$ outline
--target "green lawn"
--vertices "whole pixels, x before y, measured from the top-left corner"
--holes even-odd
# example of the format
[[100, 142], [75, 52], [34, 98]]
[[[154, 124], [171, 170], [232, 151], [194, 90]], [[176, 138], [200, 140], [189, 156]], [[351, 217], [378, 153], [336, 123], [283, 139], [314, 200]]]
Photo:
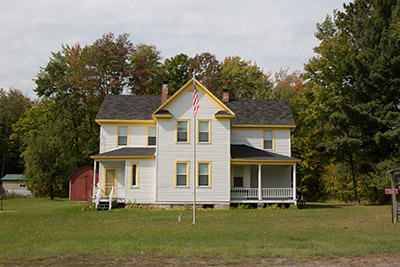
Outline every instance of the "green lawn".
[[[147, 255], [158, 257], [168, 257], [180, 259], [209, 258], [256, 258], [280, 257], [296, 260], [305, 261], [321, 257], [360, 256], [371, 254], [394, 254], [400, 252], [400, 225], [392, 225], [390, 206], [356, 206], [340, 204], [311, 204], [308, 209], [299, 210], [295, 208], [285, 209], [215, 210], [198, 210], [197, 215], [197, 223], [192, 225], [192, 210], [161, 210], [115, 209], [108, 211], [81, 211], [81, 204], [64, 200], [31, 199], [12, 199], [4, 201], [4, 210], [13, 212], [0, 213], [0, 264], [21, 258], [87, 256], [121, 257]], [[178, 222], [178, 213], [183, 212], [182, 221]]]

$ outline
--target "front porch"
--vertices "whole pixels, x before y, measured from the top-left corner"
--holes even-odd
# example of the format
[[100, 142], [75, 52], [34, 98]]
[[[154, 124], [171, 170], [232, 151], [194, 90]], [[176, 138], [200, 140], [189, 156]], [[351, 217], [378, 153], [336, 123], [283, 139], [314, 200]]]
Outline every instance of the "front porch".
[[257, 188], [231, 188], [231, 203], [295, 203], [296, 199], [293, 196], [294, 192], [293, 188], [262, 188], [261, 191]]

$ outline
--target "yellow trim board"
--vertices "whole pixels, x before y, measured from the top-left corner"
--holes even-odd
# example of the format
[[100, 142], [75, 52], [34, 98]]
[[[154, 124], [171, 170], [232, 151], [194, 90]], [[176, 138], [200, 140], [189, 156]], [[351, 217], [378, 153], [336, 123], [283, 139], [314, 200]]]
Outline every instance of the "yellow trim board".
[[[133, 161], [131, 162], [130, 163], [130, 174], [129, 183], [129, 187], [139, 187], [139, 162]], [[136, 165], [136, 178], [135, 185], [132, 185], [132, 166], [135, 165]]]
[[[190, 161], [175, 161], [175, 179], [174, 186], [177, 187], [188, 187], [190, 186], [189, 181], [190, 183]], [[186, 185], [177, 185], [177, 164], [180, 163], [186, 163], [187, 171], [186, 169], [187, 173], [187, 178]]]
[[261, 130], [266, 129], [264, 130], [273, 129], [291, 129], [297, 127], [294, 125], [240, 125], [232, 124], [231, 127], [232, 129], [236, 129]]
[[[152, 116], [157, 114], [156, 113], [161, 110], [165, 110], [169, 107], [186, 92], [192, 92], [193, 90], [193, 78], [192, 78], [184, 85], [173, 95], [152, 114]], [[221, 101], [211, 93], [211, 92], [195, 79], [194, 79], [197, 92], [201, 93], [205, 96], [212, 102], [220, 109], [228, 112], [235, 116], [235, 113], [231, 110]]]
[[133, 159], [142, 160], [153, 160], [157, 157], [155, 156], [91, 156], [90, 158], [97, 160], [106, 161], [112, 161], [129, 160]]
[[100, 125], [105, 125], [103, 126], [112, 125], [119, 125], [123, 124], [124, 125], [139, 126], [156, 125], [156, 121], [152, 120], [116, 120], [103, 119], [99, 120], [94, 120]]
[[[199, 187], [211, 187], [211, 161], [197, 161], [196, 178], [196, 186]], [[202, 164], [200, 163], [204, 163], [208, 164], [208, 174], [209, 178], [208, 180], [208, 184], [207, 186], [203, 185], [199, 185], [199, 164]]]
[[234, 165], [253, 164], [272, 165], [292, 165], [297, 163], [301, 161], [299, 160], [255, 160], [237, 159], [231, 159], [231, 164]]

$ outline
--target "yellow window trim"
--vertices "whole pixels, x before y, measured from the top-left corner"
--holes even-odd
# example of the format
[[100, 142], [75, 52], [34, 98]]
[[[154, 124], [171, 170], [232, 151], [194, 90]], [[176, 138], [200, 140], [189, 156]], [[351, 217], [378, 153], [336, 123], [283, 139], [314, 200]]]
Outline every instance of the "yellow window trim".
[[[196, 183], [197, 187], [211, 187], [211, 170], [212, 166], [211, 165], [211, 161], [197, 161], [196, 176]], [[208, 184], [207, 186], [201, 185], [199, 185], [199, 164], [202, 163], [207, 163], [208, 165], [209, 179]]]
[[242, 187], [234, 187], [234, 166], [241, 166], [243, 167], [243, 188], [247, 188], [246, 187], [246, 166], [241, 164], [237, 164], [235, 165], [231, 165], [231, 187], [234, 188], [242, 188]]
[[156, 125], [156, 121], [152, 120], [115, 120], [103, 119], [99, 119], [94, 121], [100, 125], [109, 126], [121, 125], [140, 126], [145, 126], [150, 125], [148, 126]]
[[106, 178], [106, 174], [107, 170], [114, 170], [115, 174], [114, 187], [115, 189], [114, 194], [116, 197], [117, 190], [118, 174], [118, 168], [104, 168], [103, 171], [103, 196], [105, 196], [105, 190]]
[[[119, 146], [129, 146], [130, 136], [130, 126], [128, 125], [115, 125], [116, 127], [116, 144], [117, 148]], [[127, 127], [127, 145], [118, 145], [119, 127]]]
[[[197, 143], [211, 143], [211, 120], [209, 119], [198, 119], [197, 122]], [[208, 129], [209, 129], [208, 134], [208, 142], [199, 142], [199, 122], [204, 122], [202, 121], [210, 123], [209, 124]]]
[[[169, 107], [185, 93], [188, 92], [193, 92], [193, 78], [192, 78], [184, 85], [173, 95], [163, 104], [155, 111], [154, 111], [152, 115], [156, 115], [157, 112], [161, 110], [165, 110]], [[196, 90], [204, 95], [220, 109], [228, 112], [234, 116], [235, 116], [235, 113], [227, 107], [224, 103], [211, 93], [211, 92], [195, 79], [194, 78], [195, 82]]]
[[271, 131], [272, 133], [272, 149], [267, 149], [270, 150], [275, 150], [275, 130], [262, 130], [262, 147], [263, 151], [265, 149], [264, 146], [264, 132], [267, 131]]
[[[175, 122], [176, 126], [175, 124], [175, 143], [190, 143], [190, 119], [176, 119]], [[187, 122], [187, 141], [185, 142], [178, 142], [178, 122], [182, 122], [180, 121]]]
[[[189, 174], [190, 176], [190, 161], [175, 161], [175, 176], [174, 180], [175, 178], [174, 186], [177, 187], [189, 187], [190, 185], [189, 183], [190, 179]], [[187, 165], [187, 181], [185, 186], [179, 185], [177, 185], [177, 164], [179, 163], [186, 163]]]
[[[139, 162], [133, 161], [130, 164], [130, 174], [129, 183], [129, 187], [139, 187]], [[132, 185], [132, 166], [135, 165], [136, 165], [136, 182], [135, 184], [137, 185]]]
[[[147, 126], [146, 129], [146, 146], [149, 146], [148, 142], [149, 134], [148, 136], [149, 131], [149, 127], [156, 127], [154, 126]], [[153, 146], [155, 145], [150, 145]], [[157, 143], [157, 140], [156, 141]]]

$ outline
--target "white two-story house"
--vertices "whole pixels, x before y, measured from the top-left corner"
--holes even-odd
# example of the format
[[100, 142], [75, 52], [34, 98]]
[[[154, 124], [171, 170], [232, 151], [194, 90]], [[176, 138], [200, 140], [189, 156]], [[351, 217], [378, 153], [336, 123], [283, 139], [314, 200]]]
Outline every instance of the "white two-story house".
[[[106, 95], [95, 120], [100, 124], [100, 153], [91, 157], [95, 160], [94, 166], [99, 170], [99, 182], [93, 190], [99, 199], [111, 196], [119, 202], [155, 205], [180, 205], [193, 203], [194, 186], [196, 186], [196, 204], [224, 208], [233, 203], [296, 203], [296, 164], [298, 160], [291, 157], [290, 131], [295, 125], [288, 102], [283, 100], [229, 100], [229, 92], [225, 89], [222, 102], [196, 80], [191, 80], [168, 99], [168, 84], [164, 82], [161, 96], [137, 95]], [[199, 106], [195, 122], [193, 114], [193, 85], [197, 90]]]

